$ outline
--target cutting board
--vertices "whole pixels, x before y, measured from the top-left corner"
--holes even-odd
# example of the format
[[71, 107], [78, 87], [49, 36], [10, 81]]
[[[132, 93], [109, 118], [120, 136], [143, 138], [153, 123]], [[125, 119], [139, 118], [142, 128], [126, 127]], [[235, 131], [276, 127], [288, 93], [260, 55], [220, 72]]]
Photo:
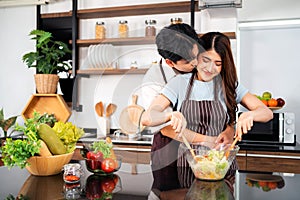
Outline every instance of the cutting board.
[[137, 100], [138, 96], [137, 95], [133, 95], [132, 98], [132, 104], [128, 106], [123, 109], [120, 115], [119, 122], [120, 127], [122, 132], [126, 134], [137, 134], [139, 131], [139, 125], [140, 127], [140, 133], [145, 127], [141, 125], [141, 118], [142, 114], [145, 110], [142, 106], [138, 105], [137, 104]]

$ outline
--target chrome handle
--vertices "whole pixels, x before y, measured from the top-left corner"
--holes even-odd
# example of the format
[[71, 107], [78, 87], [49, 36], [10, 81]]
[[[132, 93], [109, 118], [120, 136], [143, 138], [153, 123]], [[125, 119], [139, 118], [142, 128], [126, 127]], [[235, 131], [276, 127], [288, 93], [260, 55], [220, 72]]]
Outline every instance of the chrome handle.
[[151, 149], [140, 148], [136, 148], [124, 147], [115, 147], [112, 149], [122, 151], [130, 151], [145, 152], [151, 152]]
[[274, 155], [258, 154], [247, 154], [247, 157], [254, 157], [269, 158], [276, 158], [291, 159], [300, 159], [300, 156], [288, 156], [278, 155]]

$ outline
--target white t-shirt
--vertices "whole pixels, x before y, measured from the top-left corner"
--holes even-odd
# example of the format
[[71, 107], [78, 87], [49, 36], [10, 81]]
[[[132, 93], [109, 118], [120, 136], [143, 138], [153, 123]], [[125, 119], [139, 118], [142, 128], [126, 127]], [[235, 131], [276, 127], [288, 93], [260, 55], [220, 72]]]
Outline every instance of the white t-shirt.
[[[189, 74], [178, 75], [170, 80], [162, 90], [161, 93], [169, 99], [173, 105], [177, 105], [177, 110], [179, 110], [183, 101], [185, 98], [189, 81], [192, 74], [193, 73], [189, 73]], [[205, 82], [197, 80], [195, 80], [193, 84], [193, 86], [190, 97], [190, 100], [194, 100], [198, 101], [205, 100], [214, 100], [214, 81]], [[236, 99], [237, 103], [240, 103], [245, 94], [249, 91], [243, 85], [239, 84], [236, 90], [237, 95]], [[218, 94], [218, 98], [221, 102], [224, 108], [224, 110], [227, 110], [223, 93], [221, 89], [220, 89]]]
[[[158, 96], [165, 85], [165, 83], [159, 64], [153, 64], [149, 69], [144, 76], [143, 81], [142, 88], [141, 86], [139, 97], [140, 101], [139, 101], [142, 106], [147, 110], [152, 102], [156, 96]], [[166, 78], [167, 82], [175, 76], [175, 73], [172, 68], [168, 66], [163, 64], [162, 66], [165, 73]], [[152, 133], [154, 133], [161, 129], [162, 126], [158, 126], [154, 127], [147, 127], [147, 129], [150, 129]], [[168, 112], [172, 111], [172, 110], [171, 106], [164, 111]]]

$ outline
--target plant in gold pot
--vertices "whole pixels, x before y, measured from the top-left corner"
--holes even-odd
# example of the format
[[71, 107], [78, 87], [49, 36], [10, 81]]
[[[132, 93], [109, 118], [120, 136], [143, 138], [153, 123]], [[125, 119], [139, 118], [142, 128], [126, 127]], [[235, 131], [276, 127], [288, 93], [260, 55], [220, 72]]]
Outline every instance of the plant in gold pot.
[[[52, 33], [41, 30], [32, 30], [29, 35], [31, 39], [36, 41], [36, 51], [34, 51], [24, 54], [22, 58], [23, 62], [30, 68], [36, 68], [37, 72], [35, 75], [35, 80], [38, 93], [48, 94], [52, 94], [56, 92], [57, 86], [59, 79], [58, 72], [65, 72], [71, 70], [71, 65], [67, 62], [62, 59], [66, 56], [72, 52], [64, 42], [58, 41], [53, 40]], [[44, 80], [48, 80], [48, 83], [45, 83]]]

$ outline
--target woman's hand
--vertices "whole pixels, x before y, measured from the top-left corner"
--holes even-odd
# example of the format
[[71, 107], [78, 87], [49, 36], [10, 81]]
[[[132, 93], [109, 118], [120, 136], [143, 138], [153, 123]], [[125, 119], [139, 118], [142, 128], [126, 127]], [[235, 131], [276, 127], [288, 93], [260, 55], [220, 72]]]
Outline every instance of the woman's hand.
[[215, 142], [219, 144], [231, 144], [233, 142], [235, 131], [233, 126], [227, 125], [226, 129], [222, 132], [220, 133]]
[[177, 111], [175, 111], [170, 114], [170, 121], [171, 125], [175, 132], [180, 134], [179, 136], [181, 137], [181, 134], [185, 128], [186, 128], [187, 124], [186, 120], [182, 113]]
[[240, 142], [243, 134], [247, 134], [248, 131], [251, 130], [252, 126], [253, 126], [254, 116], [252, 115], [252, 111], [250, 111], [242, 113], [238, 119], [236, 126], [236, 130], [235, 135], [234, 137], [238, 137], [239, 139]]

